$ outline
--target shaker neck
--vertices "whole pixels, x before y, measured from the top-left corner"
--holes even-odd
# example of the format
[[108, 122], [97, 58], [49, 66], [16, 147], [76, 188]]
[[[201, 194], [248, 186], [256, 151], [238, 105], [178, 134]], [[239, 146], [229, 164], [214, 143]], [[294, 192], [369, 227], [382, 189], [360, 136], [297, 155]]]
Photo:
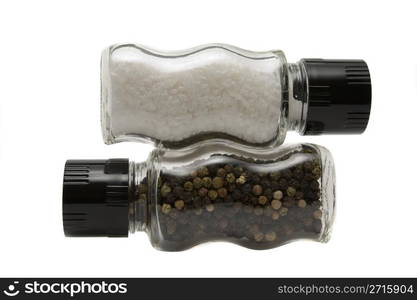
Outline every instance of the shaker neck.
[[308, 82], [305, 69], [302, 63], [288, 63], [288, 103], [287, 120], [288, 130], [292, 130], [302, 134], [305, 131], [308, 106]]
[[129, 232], [132, 233], [139, 231], [145, 231], [147, 226], [148, 217], [148, 213], [149, 189], [147, 181], [148, 166], [147, 162], [141, 162], [137, 163], [133, 162], [130, 162], [129, 167], [129, 211], [128, 215], [129, 223]]

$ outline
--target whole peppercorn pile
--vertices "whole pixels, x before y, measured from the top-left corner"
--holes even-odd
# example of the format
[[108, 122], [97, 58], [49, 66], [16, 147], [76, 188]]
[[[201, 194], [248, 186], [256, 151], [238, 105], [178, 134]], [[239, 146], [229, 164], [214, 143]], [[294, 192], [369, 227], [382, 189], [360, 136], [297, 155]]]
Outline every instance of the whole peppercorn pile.
[[[315, 149], [306, 146], [276, 161], [250, 161], [242, 158], [227, 156], [210, 158], [203, 162], [199, 161], [199, 166], [192, 165], [183, 167], [181, 173], [171, 170], [161, 170], [158, 185], [156, 210], [159, 217], [163, 243], [168, 249], [177, 250], [188, 248], [203, 241], [214, 240], [227, 240], [255, 249], [269, 249], [294, 239], [311, 238], [318, 238], [322, 229], [321, 177], [322, 173], [320, 159]], [[303, 159], [291, 159], [295, 154]], [[184, 168], [189, 171], [184, 174]]]

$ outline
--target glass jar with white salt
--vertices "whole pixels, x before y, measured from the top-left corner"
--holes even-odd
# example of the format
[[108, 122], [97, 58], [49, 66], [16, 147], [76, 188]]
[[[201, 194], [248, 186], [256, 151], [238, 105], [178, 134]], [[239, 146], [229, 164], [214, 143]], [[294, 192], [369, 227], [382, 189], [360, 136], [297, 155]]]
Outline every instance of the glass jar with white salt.
[[282, 144], [289, 129], [304, 135], [331, 134], [360, 134], [366, 129], [371, 107], [371, 82], [367, 64], [362, 60], [340, 60], [302, 59], [296, 63], [287, 63], [283, 51], [254, 52], [222, 44], [210, 44], [179, 52], [162, 52], [133, 44], [112, 45], [103, 51], [101, 65], [101, 116], [104, 142], [110, 144], [123, 141], [148, 141], [169, 148], [183, 148], [210, 140], [218, 140], [265, 148]]

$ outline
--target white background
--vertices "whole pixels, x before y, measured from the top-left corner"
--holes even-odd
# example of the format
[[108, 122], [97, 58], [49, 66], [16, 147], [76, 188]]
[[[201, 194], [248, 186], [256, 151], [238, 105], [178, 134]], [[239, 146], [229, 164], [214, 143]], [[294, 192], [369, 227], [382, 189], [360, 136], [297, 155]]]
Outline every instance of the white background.
[[[417, 16], [413, 1], [287, 1], [141, 1], [1, 1], [0, 9], [0, 276], [367, 276], [417, 276], [417, 180], [416, 121], [417, 103]], [[108, 45], [120, 42], [137, 42], [157, 49], [176, 50], [211, 42], [222, 42], [253, 50], [283, 49], [291, 63], [303, 57], [342, 58], [361, 58], [366, 60], [371, 71], [373, 88], [373, 106], [368, 130], [362, 136], [336, 136], [302, 137], [295, 133], [288, 136], [287, 142], [312, 142], [326, 146], [333, 154], [336, 163], [337, 181], [337, 214], [332, 237], [328, 244], [302, 241], [267, 251], [256, 251], [225, 243], [211, 243], [178, 253], [168, 253], [154, 250], [144, 233], [118, 239], [103, 238], [87, 239], [65, 238], [62, 231], [61, 208], [62, 174], [65, 160], [71, 158], [97, 158], [126, 157], [143, 161], [151, 149], [149, 145], [129, 143], [107, 146], [102, 142], [99, 118], [99, 65], [101, 50]]]

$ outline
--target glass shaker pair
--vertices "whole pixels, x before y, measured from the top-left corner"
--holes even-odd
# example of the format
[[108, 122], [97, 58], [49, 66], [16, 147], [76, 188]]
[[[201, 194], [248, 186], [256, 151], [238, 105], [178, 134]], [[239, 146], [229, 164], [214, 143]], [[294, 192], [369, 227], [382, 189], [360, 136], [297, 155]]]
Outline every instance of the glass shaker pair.
[[154, 247], [161, 250], [174, 251], [183, 250], [206, 241], [228, 241], [253, 249], [268, 249], [304, 238], [326, 243], [330, 236], [335, 206], [335, 170], [330, 152], [323, 147], [311, 144], [281, 146], [289, 129], [304, 135], [333, 134], [360, 134], [366, 129], [371, 107], [371, 85], [368, 67], [363, 60], [340, 60], [302, 59], [296, 63], [287, 63], [282, 51], [253, 52], [222, 44], [211, 44], [180, 52], [165, 53], [132, 44], [110, 46], [102, 53], [101, 72], [101, 122], [104, 141], [108, 144], [125, 141], [151, 142], [157, 146], [146, 162], [135, 163], [126, 159], [92, 160], [68, 160], [65, 166], [63, 194], [63, 213], [64, 231], [67, 236], [99, 236], [122, 237], [137, 231], [147, 232]]

